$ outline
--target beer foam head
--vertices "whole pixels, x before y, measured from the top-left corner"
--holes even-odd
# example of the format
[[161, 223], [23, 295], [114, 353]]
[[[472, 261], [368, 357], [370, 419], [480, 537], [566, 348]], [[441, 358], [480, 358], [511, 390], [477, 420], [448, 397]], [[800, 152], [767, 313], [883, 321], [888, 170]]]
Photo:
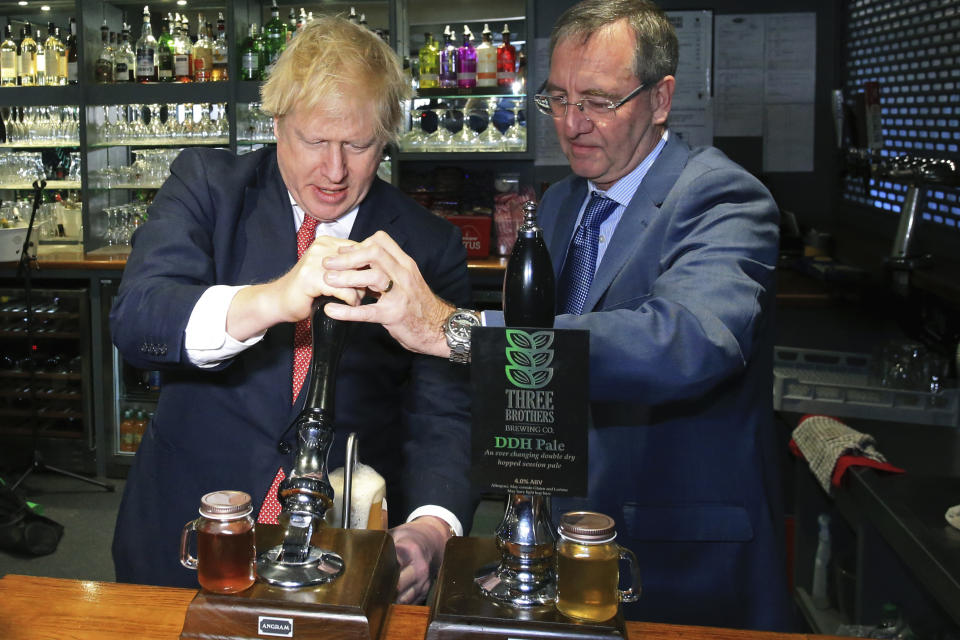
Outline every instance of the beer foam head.
[[[352, 481], [351, 508], [349, 528], [368, 529], [368, 522], [371, 506], [375, 505], [379, 506], [385, 503], [385, 482], [382, 476], [370, 466], [357, 462]], [[339, 527], [341, 523], [343, 498], [344, 474], [344, 467], [340, 467], [329, 473], [329, 480], [334, 492], [335, 498], [333, 508], [327, 512], [326, 520], [329, 525]]]

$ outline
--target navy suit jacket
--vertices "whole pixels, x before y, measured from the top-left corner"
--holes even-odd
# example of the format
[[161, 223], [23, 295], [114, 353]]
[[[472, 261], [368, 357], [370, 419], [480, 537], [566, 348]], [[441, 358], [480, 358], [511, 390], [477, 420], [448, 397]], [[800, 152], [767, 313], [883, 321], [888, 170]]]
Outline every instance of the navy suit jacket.
[[[263, 340], [215, 369], [198, 369], [189, 363], [184, 348], [184, 330], [195, 303], [210, 285], [262, 283], [286, 273], [296, 262], [296, 234], [290, 199], [280, 175], [274, 150], [266, 149], [240, 156], [225, 151], [188, 149], [173, 162], [170, 176], [150, 207], [148, 221], [135, 233], [132, 250], [111, 315], [112, 339], [126, 360], [138, 368], [163, 370], [160, 402], [130, 471], [117, 522], [113, 550], [118, 581], [196, 587], [195, 573], [181, 567], [178, 560], [179, 531], [196, 516], [201, 496], [213, 490], [240, 489], [252, 495], [256, 513], [279, 466], [289, 472], [296, 453], [280, 454], [277, 442], [302, 407], [307, 382], [296, 405], [291, 398], [293, 323], [270, 327]], [[337, 376], [334, 440], [328, 468], [342, 466], [346, 435], [355, 431], [359, 437], [359, 458], [385, 476], [391, 524], [402, 522], [414, 507], [432, 503], [450, 509], [468, 529], [475, 504], [464, 469], [469, 465], [469, 400], [467, 372], [446, 360], [407, 353], [379, 324], [350, 324]], [[376, 178], [360, 208], [350, 238], [359, 241], [383, 229], [416, 261], [428, 284], [440, 296], [462, 306], [470, 297], [465, 254], [458, 229], [419, 206], [392, 186]]]
[[[754, 177], [713, 148], [692, 149], [672, 134], [629, 204], [612, 237], [592, 283], [583, 315], [557, 315], [555, 327], [590, 331], [590, 385], [592, 424], [589, 429], [589, 497], [584, 500], [556, 499], [554, 509], [557, 514], [576, 508], [599, 510], [616, 518], [619, 542], [638, 554], [644, 591], [638, 603], [625, 608], [627, 617], [653, 621], [764, 629], [784, 629], [788, 610], [777, 447], [772, 420], [772, 315], [774, 300], [774, 272], [778, 250], [778, 208], [769, 193]], [[586, 180], [570, 176], [548, 189], [538, 215], [558, 276], [587, 190]]]

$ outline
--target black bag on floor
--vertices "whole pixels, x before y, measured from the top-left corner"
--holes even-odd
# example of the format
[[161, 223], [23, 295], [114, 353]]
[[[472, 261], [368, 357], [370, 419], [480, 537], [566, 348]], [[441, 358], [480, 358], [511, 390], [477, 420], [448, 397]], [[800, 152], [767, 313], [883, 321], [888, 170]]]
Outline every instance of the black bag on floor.
[[48, 555], [55, 551], [63, 534], [64, 528], [61, 524], [35, 513], [22, 498], [5, 486], [0, 486], [0, 549], [26, 555], [37, 556]]

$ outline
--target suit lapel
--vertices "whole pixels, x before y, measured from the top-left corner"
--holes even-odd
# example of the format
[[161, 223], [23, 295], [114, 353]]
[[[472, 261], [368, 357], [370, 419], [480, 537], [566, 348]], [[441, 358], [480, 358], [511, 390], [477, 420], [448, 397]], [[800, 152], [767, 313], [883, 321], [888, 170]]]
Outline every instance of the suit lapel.
[[400, 224], [400, 218], [397, 208], [390, 203], [389, 193], [390, 189], [381, 179], [375, 178], [368, 193], [361, 204], [349, 239], [360, 242], [382, 229], [402, 248], [407, 245], [409, 238], [404, 226]]
[[296, 234], [290, 197], [281, 177], [274, 152], [270, 152], [268, 156], [261, 165], [258, 182], [246, 188], [244, 202], [249, 203], [251, 220], [249, 249], [256, 253], [256, 263], [263, 279], [272, 279], [288, 271], [296, 263]]
[[585, 312], [593, 309], [627, 262], [640, 250], [641, 244], [638, 239], [653, 220], [684, 167], [689, 153], [689, 147], [675, 134], [669, 136], [667, 143], [634, 194], [615, 230], [596, 273], [584, 305]]
[[552, 259], [555, 276], [558, 282], [574, 230], [580, 208], [586, 196], [587, 188], [585, 179], [578, 179], [568, 195], [560, 204], [551, 236], [545, 239]]

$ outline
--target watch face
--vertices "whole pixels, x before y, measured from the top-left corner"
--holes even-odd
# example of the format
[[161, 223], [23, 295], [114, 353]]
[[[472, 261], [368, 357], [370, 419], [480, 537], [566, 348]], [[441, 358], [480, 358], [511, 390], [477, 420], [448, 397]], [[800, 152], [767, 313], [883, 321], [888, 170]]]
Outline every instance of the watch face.
[[449, 329], [453, 337], [461, 341], [469, 340], [471, 327], [480, 325], [480, 321], [474, 314], [465, 312], [459, 312], [451, 316], [449, 323]]

